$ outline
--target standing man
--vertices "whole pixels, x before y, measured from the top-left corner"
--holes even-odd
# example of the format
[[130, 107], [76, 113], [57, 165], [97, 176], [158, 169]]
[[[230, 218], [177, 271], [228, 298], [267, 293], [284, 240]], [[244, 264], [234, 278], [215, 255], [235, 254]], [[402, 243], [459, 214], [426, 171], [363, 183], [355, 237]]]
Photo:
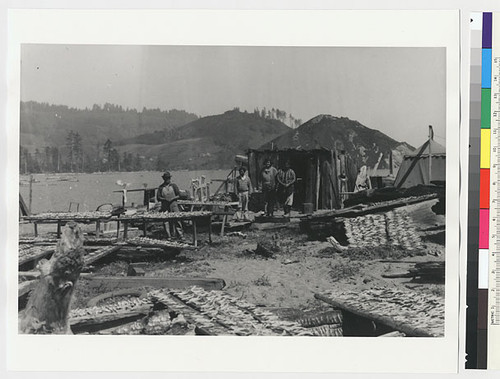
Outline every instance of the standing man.
[[[157, 200], [161, 202], [161, 212], [180, 212], [177, 201], [180, 197], [180, 193], [179, 189], [177, 185], [171, 182], [171, 175], [167, 170], [162, 176], [164, 181], [159, 187], [157, 193]], [[179, 239], [183, 241], [183, 234], [182, 225], [180, 221], [174, 221], [174, 229]], [[169, 225], [164, 225], [165, 229], [169, 235], [170, 233], [169, 229]]]
[[249, 196], [253, 191], [252, 185], [250, 179], [246, 173], [246, 167], [240, 167], [239, 172], [240, 175], [236, 178], [236, 189], [238, 194], [239, 202], [239, 207], [236, 218], [240, 220], [241, 212], [244, 221], [249, 221], [248, 214], [248, 210]]
[[274, 212], [275, 199], [276, 195], [276, 182], [277, 168], [273, 167], [270, 159], [267, 159], [264, 163], [264, 167], [261, 172], [261, 180], [262, 190], [264, 195], [264, 199], [266, 204], [266, 209], [265, 209], [267, 217], [272, 217]]
[[296, 181], [296, 175], [293, 169], [292, 169], [289, 161], [286, 161], [285, 165], [283, 170], [280, 170], [277, 176], [277, 181], [280, 188], [280, 192], [282, 193], [283, 199], [284, 216], [286, 217], [290, 216], [291, 211], [293, 203], [295, 188], [294, 184]]

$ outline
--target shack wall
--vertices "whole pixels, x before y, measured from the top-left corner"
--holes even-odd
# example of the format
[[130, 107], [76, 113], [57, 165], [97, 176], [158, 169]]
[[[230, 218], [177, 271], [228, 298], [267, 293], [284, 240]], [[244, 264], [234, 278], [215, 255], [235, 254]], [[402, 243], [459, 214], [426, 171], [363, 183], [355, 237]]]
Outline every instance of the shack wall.
[[255, 188], [261, 188], [260, 177], [260, 173], [264, 165], [265, 160], [270, 159], [277, 169], [282, 168], [287, 160], [290, 161], [292, 169], [296, 172], [297, 176], [296, 194], [294, 200], [294, 208], [302, 209], [303, 203], [311, 203], [316, 209], [316, 204], [318, 205], [317, 209], [329, 209], [340, 208], [340, 202], [338, 182], [338, 175], [336, 161], [337, 158], [334, 152], [325, 150], [310, 150], [306, 151], [298, 150], [279, 150], [259, 151], [253, 150], [248, 152], [249, 162], [249, 173], [251, 181]]

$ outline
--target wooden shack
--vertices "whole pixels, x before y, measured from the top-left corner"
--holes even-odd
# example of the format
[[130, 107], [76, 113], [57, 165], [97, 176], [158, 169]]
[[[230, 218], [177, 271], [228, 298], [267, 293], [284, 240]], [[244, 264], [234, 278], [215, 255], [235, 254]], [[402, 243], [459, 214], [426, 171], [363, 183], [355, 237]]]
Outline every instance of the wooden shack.
[[292, 169], [296, 172], [297, 180], [294, 201], [294, 208], [302, 210], [304, 204], [310, 203], [315, 210], [324, 209], [334, 209], [341, 208], [344, 193], [353, 191], [357, 173], [357, 168], [354, 163], [344, 151], [336, 151], [319, 148], [310, 150], [294, 149], [252, 150], [247, 151], [248, 159], [249, 175], [255, 188], [260, 188], [260, 174], [266, 159], [270, 159], [277, 169], [283, 168], [286, 161], [290, 162]]

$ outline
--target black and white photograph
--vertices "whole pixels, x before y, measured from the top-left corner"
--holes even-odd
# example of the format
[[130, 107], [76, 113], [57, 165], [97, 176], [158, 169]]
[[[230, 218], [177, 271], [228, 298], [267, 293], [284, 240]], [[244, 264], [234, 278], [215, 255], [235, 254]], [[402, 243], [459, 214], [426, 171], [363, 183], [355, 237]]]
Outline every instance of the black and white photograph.
[[20, 141], [19, 332], [31, 334], [124, 334], [167, 335], [442, 337], [444, 333], [446, 139], [445, 130], [445, 51], [441, 48], [414, 48], [48, 45], [26, 44], [21, 49]]
[[[13, 125], [17, 138], [9, 138], [16, 181], [10, 185], [11, 198], [20, 198], [14, 237], [17, 256], [8, 261], [16, 268], [17, 297], [12, 292], [9, 334], [18, 348], [36, 360], [27, 366], [57, 370], [116, 368], [116, 359], [98, 359], [98, 353], [112, 349], [121, 357], [118, 369], [137, 370], [357, 371], [355, 362], [345, 358], [357, 352], [361, 358], [374, 352], [361, 371], [381, 371], [391, 355], [399, 361], [397, 371], [407, 370], [412, 351], [440, 352], [414, 370], [419, 373], [435, 366], [448, 373], [456, 358], [444, 346], [454, 346], [458, 318], [458, 134], [450, 132], [457, 121], [458, 97], [455, 94], [458, 71], [452, 61], [458, 51], [451, 41], [453, 33], [431, 39], [418, 32], [414, 40], [404, 33], [400, 43], [392, 32], [384, 37], [383, 27], [370, 35], [361, 26], [371, 19], [370, 13], [131, 12], [113, 14], [116, 31], [89, 27], [90, 14], [54, 14], [54, 32], [78, 24], [79, 31], [71, 38], [59, 33], [56, 36], [49, 27], [39, 38], [33, 25], [39, 23], [34, 13], [19, 12], [19, 19], [30, 25], [25, 34], [20, 24], [12, 23], [14, 47], [10, 67], [14, 91], [10, 99], [9, 125]], [[74, 346], [96, 357], [89, 366], [70, 359], [60, 365], [37, 356], [36, 347], [47, 339], [66, 357], [65, 347]], [[419, 14], [416, 20], [429, 20], [430, 32], [449, 22], [453, 24], [452, 14]], [[385, 28], [409, 25], [409, 13], [388, 13]], [[293, 33], [294, 20], [307, 20], [311, 37]], [[111, 13], [93, 13], [95, 25], [107, 25]], [[358, 34], [336, 34], [356, 19]], [[137, 36], [127, 28], [132, 19], [144, 28]], [[244, 358], [259, 352], [263, 355], [257, 364]], [[260, 15], [261, 30], [247, 28]], [[271, 33], [273, 23], [280, 20], [283, 31]], [[169, 362], [154, 359], [167, 353]], [[15, 367], [26, 367], [16, 356]]]

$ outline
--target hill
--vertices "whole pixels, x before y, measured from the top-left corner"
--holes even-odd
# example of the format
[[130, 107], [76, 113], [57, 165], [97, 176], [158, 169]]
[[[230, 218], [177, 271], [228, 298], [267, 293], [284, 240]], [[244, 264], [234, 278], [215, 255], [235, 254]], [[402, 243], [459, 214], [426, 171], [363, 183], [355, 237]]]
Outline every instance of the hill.
[[268, 142], [259, 148], [264, 149], [278, 148], [282, 149], [291, 148], [307, 149], [322, 148], [346, 151], [358, 166], [366, 165], [371, 168], [376, 164], [382, 152], [383, 157], [379, 165], [380, 169], [389, 168], [389, 151], [395, 150], [399, 153], [393, 156], [395, 166], [399, 167], [402, 152], [413, 151], [413, 147], [404, 142], [399, 142], [377, 130], [368, 128], [357, 121], [351, 120], [345, 117], [336, 117], [329, 115], [319, 115], [303, 124], [298, 128], [290, 131]]
[[99, 144], [103, 145], [107, 139], [113, 141], [159, 130], [168, 130], [188, 123], [198, 118], [196, 115], [179, 110], [162, 111], [158, 109], [144, 109], [140, 111], [133, 109], [127, 109], [111, 104], [95, 105], [90, 109], [79, 109], [61, 105], [53, 105], [31, 101], [21, 102], [20, 113], [20, 145], [31, 151], [37, 149], [41, 151], [46, 147], [65, 146], [69, 132], [79, 133], [84, 151]]
[[171, 130], [146, 134], [131, 138], [125, 139], [116, 143], [117, 148], [122, 152], [137, 154], [156, 159], [160, 167], [167, 167], [171, 169], [202, 169], [231, 168], [234, 163], [234, 155], [243, 153], [250, 148], [256, 148], [268, 141], [287, 132], [291, 129], [279, 120], [262, 117], [258, 114], [232, 110], [219, 115], [207, 116]]

